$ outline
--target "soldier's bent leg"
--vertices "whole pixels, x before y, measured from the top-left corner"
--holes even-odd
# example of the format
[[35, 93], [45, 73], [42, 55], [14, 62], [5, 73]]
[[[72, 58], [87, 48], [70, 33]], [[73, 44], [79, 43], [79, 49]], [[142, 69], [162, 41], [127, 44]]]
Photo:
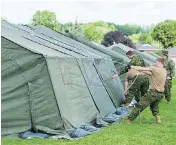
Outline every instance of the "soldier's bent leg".
[[129, 120], [131, 121], [135, 119], [139, 114], [140, 113], [148, 106], [157, 100], [158, 100], [158, 93], [155, 91], [150, 89], [143, 97], [142, 96], [140, 102], [136, 106], [128, 117]]
[[134, 109], [132, 111], [128, 117], [129, 120], [131, 121], [135, 119], [139, 114], [140, 113], [148, 106], [149, 106], [150, 102], [150, 99], [148, 99], [150, 96], [150, 92], [148, 92], [144, 95], [146, 96], [141, 97], [141, 99]]
[[[159, 124], [161, 123], [161, 121], [159, 113], [159, 107], [158, 106], [161, 100], [162, 99], [158, 100], [157, 100], [150, 104], [150, 110], [151, 110], [153, 115], [156, 119], [156, 123]], [[162, 98], [162, 97], [161, 96], [161, 98]]]
[[147, 92], [149, 88], [149, 82], [150, 84], [149, 79], [149, 78], [150, 77], [146, 76], [143, 83], [140, 88], [141, 92], [141, 96], [144, 96]]
[[133, 79], [132, 82], [133, 83], [132, 86], [130, 86], [126, 100], [126, 103], [131, 103], [131, 102], [134, 97], [136, 101], [139, 102], [141, 95], [140, 91], [140, 87], [142, 80], [141, 81], [141, 76], [137, 76], [139, 77]]
[[138, 91], [135, 95], [135, 99], [138, 103], [140, 100], [140, 98], [144, 96], [147, 92], [149, 88], [149, 77], [145, 75], [138, 76], [138, 79], [137, 79], [135, 84], [137, 84], [138, 90]]
[[134, 83], [129, 89], [126, 100], [126, 103], [130, 104], [133, 99], [134, 98], [139, 95], [140, 95], [139, 91], [139, 87]]
[[155, 96], [156, 100], [151, 103], [150, 105], [150, 109], [152, 112], [153, 116], [155, 116], [159, 115], [159, 107], [158, 106], [160, 102], [163, 97], [163, 93], [157, 93], [156, 91]]
[[160, 102], [160, 100], [158, 100], [154, 101], [154, 102], [150, 104], [150, 109], [153, 115], [154, 116], [159, 115], [159, 107], [158, 106]]

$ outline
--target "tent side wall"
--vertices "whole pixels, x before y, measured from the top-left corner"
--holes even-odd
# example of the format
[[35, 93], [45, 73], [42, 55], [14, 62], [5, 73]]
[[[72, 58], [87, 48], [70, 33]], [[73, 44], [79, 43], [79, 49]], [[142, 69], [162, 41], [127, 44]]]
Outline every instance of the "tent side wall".
[[38, 126], [46, 127], [52, 129], [58, 129], [64, 127], [62, 122], [54, 93], [49, 75], [45, 59], [42, 55], [36, 54], [2, 37], [1, 36], [2, 50], [2, 110], [2, 135], [14, 134], [26, 131], [31, 129], [38, 130]]
[[49, 58], [46, 58], [49, 71], [50, 75], [53, 85], [56, 97], [64, 123], [66, 130], [68, 130], [72, 129], [72, 126], [76, 128], [81, 126], [82, 125], [91, 124], [92, 121], [96, 119], [99, 114], [99, 113], [94, 103], [85, 81], [78, 64], [75, 58], [57, 58], [53, 59], [48, 57]]
[[113, 61], [103, 59], [99, 60], [101, 59], [96, 59], [95, 61], [95, 65], [97, 72], [99, 75], [111, 99], [115, 106], [115, 107], [119, 107], [122, 102], [122, 100], [124, 96], [123, 91], [124, 93], [124, 89], [120, 79], [113, 79], [112, 76], [117, 72], [112, 62]]
[[[82, 59], [84, 60], [78, 60], [79, 65], [83, 75], [86, 81], [88, 87], [92, 95], [92, 97], [96, 105], [102, 116], [102, 117], [106, 116], [109, 112], [115, 112], [115, 110], [116, 110], [114, 106], [115, 106], [110, 98], [110, 97], [104, 86], [104, 85], [99, 76], [94, 65], [94, 60]], [[104, 105], [104, 102], [106, 102], [106, 105]]]

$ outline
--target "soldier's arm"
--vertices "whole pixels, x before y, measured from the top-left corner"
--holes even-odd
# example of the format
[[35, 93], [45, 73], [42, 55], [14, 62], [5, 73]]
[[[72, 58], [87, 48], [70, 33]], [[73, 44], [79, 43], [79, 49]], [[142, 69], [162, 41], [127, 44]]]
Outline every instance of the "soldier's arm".
[[134, 57], [128, 64], [128, 65], [123, 68], [120, 72], [119, 75], [121, 75], [129, 71], [127, 70], [129, 69], [131, 65], [136, 65], [134, 66], [138, 65], [136, 63], [136, 59]]
[[146, 67], [136, 66], [132, 66], [130, 67], [139, 71], [151, 71], [151, 67]]
[[128, 72], [129, 66], [125, 66], [118, 74], [114, 74], [113, 79], [114, 77], [114, 79], [123, 74], [127, 72]]
[[170, 63], [170, 69], [171, 77], [173, 78], [175, 74], [175, 65], [174, 61], [171, 60]]
[[144, 67], [136, 66], [132, 66], [130, 67], [139, 71], [141, 71], [148, 75], [152, 75], [152, 72], [150, 71], [152, 71], [151, 68], [152, 67]]
[[118, 75], [121, 75], [127, 72], [128, 72], [128, 68], [129, 66], [128, 65], [126, 66], [120, 71]]

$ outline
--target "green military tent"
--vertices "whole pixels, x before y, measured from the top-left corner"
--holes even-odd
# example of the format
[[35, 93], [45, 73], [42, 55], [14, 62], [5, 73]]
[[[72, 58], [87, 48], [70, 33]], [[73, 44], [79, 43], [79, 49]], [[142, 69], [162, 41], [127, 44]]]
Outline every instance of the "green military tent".
[[[102, 45], [91, 42], [88, 41], [81, 38], [74, 36], [70, 35], [68, 36], [75, 40], [80, 42], [94, 49], [107, 55], [111, 57], [113, 61], [115, 67], [118, 73], [119, 71], [120, 73], [121, 69], [122, 69], [128, 64], [130, 60], [127, 57], [127, 56], [122, 53], [117, 52], [109, 49], [106, 47]], [[125, 74], [124, 74], [120, 76], [122, 84], [124, 82]]]
[[155, 53], [151, 52], [146, 52], [149, 54], [155, 57], [155, 58], [159, 58], [160, 56]]
[[130, 50], [134, 51], [134, 54], [139, 56], [144, 59], [146, 65], [149, 66], [156, 64], [155, 63], [155, 57], [152, 56], [147, 53], [138, 51], [139, 50], [133, 49], [120, 43], [118, 44], [116, 44], [109, 47], [108, 48], [116, 52], [118, 52], [124, 55], [126, 55], [126, 52]]
[[1, 28], [2, 68], [2, 96], [1, 100], [2, 106], [1, 110], [2, 112], [2, 136], [17, 134], [30, 130], [40, 131], [60, 136], [69, 136], [68, 132], [83, 125], [93, 125], [94, 121], [97, 124], [107, 124], [102, 119], [109, 113], [115, 112], [121, 103], [123, 95], [123, 87], [121, 83], [112, 79], [112, 75], [116, 72], [112, 59], [108, 56], [88, 46], [42, 26], [31, 27], [19, 25], [15, 25], [7, 22], [1, 22]]

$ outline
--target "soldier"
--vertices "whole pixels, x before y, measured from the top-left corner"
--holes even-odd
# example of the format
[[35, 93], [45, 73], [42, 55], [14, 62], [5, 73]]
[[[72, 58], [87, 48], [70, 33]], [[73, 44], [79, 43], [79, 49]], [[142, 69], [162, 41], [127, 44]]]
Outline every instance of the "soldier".
[[[136, 79], [136, 77], [137, 73], [133, 78], [129, 79], [128, 80], [128, 76], [126, 77], [125, 84], [125, 85], [127, 89], [127, 85], [129, 81], [129, 80], [133, 83], [130, 87], [128, 92], [128, 94], [126, 89], [126, 95], [125, 93], [126, 98], [125, 107], [129, 107], [128, 106], [131, 102], [134, 97], [135, 97], [136, 101], [138, 102], [140, 98], [140, 96], [145, 94], [147, 91], [149, 87], [149, 79], [147, 75], [138, 76]], [[143, 59], [138, 56], [135, 56], [133, 52], [134, 51], [128, 51], [126, 54], [131, 61], [129, 63], [123, 70], [121, 70], [119, 74], [116, 74], [112, 77], [115, 78], [116, 78], [121, 75], [127, 72], [128, 72], [129, 69], [131, 65], [136, 66], [143, 66], [141, 67], [145, 66], [145, 63]]]
[[[125, 88], [124, 86], [125, 90], [126, 100], [125, 107], [128, 107], [134, 97], [137, 102], [139, 102], [142, 95], [143, 97], [147, 92], [149, 88], [149, 77], [144, 73], [142, 73], [132, 68], [128, 71], [128, 72], [126, 76], [125, 83]], [[131, 80], [133, 84], [130, 85], [132, 86], [128, 86], [128, 85], [129, 80], [130, 82]], [[129, 91], [128, 88], [128, 87], [129, 87]], [[128, 93], [126, 92], [128, 91]]]
[[163, 50], [162, 53], [162, 57], [164, 60], [164, 67], [167, 71], [167, 77], [165, 85], [165, 92], [164, 90], [165, 99], [166, 99], [168, 104], [170, 104], [171, 99], [171, 95], [172, 81], [173, 76], [174, 78], [175, 72], [175, 65], [174, 61], [169, 58], [168, 56], [168, 52], [167, 50]]
[[128, 118], [125, 122], [125, 124], [131, 124], [131, 121], [133, 121], [146, 107], [150, 105], [150, 108], [152, 112], [153, 116], [155, 116], [156, 120], [156, 123], [161, 123], [160, 117], [159, 114], [159, 106], [158, 108], [159, 103], [163, 96], [165, 83], [166, 79], [167, 73], [166, 69], [163, 67], [164, 61], [162, 58], [158, 58], [156, 61], [156, 62], [155, 66], [148, 67], [144, 67], [132, 66], [130, 67], [133, 68], [137, 70], [145, 73], [151, 76], [152, 78], [152, 88], [148, 90], [148, 92], [141, 98], [139, 102], [128, 117]]
[[136, 66], [143, 66], [141, 67], [145, 66], [145, 62], [144, 61], [141, 57], [134, 55], [133, 51], [128, 51], [126, 54], [129, 59], [131, 59], [131, 60], [127, 66], [125, 68], [121, 70], [119, 74], [115, 74], [114, 77], [115, 78], [116, 78], [121, 75], [127, 72], [128, 72], [128, 70], [131, 65]]

